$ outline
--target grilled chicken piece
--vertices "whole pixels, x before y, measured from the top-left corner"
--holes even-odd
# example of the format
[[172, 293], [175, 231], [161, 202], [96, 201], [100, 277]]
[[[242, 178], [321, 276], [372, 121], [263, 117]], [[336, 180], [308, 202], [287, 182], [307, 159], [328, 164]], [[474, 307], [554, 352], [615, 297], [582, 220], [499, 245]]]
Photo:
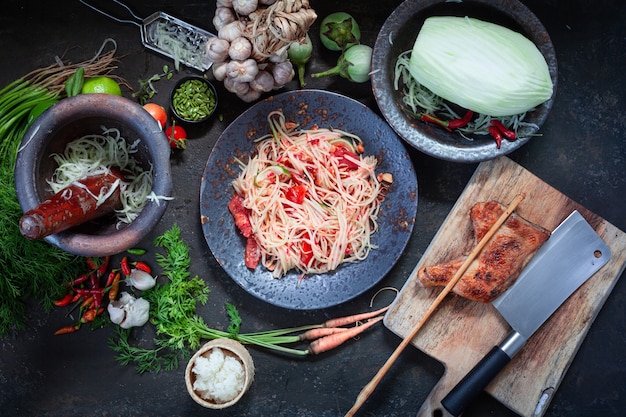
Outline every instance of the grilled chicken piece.
[[[514, 212], [498, 230], [468, 267], [465, 273], [453, 288], [453, 292], [463, 297], [480, 302], [487, 303], [492, 301], [513, 284], [523, 269], [541, 246], [550, 237], [550, 232], [544, 228], [528, 221]], [[495, 201], [477, 203], [470, 209], [470, 217], [472, 224], [474, 236], [474, 246], [479, 242], [506, 209], [503, 205]], [[423, 287], [446, 286], [467, 257], [457, 259], [432, 266], [421, 267], [418, 273], [418, 278]]]

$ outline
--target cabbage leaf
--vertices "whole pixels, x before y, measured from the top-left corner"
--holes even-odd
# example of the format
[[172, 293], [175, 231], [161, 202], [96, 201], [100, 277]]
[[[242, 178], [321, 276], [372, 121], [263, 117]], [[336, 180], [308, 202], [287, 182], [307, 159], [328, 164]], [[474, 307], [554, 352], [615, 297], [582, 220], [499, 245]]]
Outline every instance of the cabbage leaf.
[[514, 115], [528, 111], [550, 99], [553, 93], [553, 85], [548, 66], [542, 54], [534, 43], [521, 34], [499, 25], [469, 17], [434, 16], [426, 19], [418, 35], [413, 48], [409, 64], [409, 72], [419, 83], [441, 97], [464, 108], [479, 113], [496, 117]]

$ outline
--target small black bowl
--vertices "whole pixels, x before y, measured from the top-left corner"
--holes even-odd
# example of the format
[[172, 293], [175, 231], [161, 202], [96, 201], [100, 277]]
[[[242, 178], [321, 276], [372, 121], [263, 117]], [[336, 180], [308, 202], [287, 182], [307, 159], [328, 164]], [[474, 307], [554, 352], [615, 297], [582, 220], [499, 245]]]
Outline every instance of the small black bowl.
[[213, 84], [203, 77], [197, 76], [187, 76], [179, 80], [171, 91], [169, 106], [173, 116], [177, 121], [187, 125], [199, 125], [209, 120], [214, 113], [217, 107], [217, 92]]

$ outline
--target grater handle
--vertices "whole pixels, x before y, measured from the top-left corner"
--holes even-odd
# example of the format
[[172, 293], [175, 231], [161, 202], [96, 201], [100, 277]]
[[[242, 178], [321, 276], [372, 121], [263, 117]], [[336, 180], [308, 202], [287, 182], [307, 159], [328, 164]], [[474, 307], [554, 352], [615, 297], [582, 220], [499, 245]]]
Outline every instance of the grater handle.
[[113, 0], [114, 2], [123, 7], [128, 11], [134, 20], [117, 17], [104, 11], [89, 3], [85, 0], [79, 0], [81, 3], [95, 11], [112, 19], [118, 22], [123, 23], [130, 23], [140, 27], [143, 19], [138, 16], [131, 10], [129, 6], [118, 0]]

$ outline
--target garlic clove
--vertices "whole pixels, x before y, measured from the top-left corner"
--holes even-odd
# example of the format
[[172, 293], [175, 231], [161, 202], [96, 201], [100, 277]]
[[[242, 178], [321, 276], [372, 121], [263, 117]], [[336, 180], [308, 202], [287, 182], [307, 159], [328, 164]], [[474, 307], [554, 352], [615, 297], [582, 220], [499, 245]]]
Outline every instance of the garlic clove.
[[131, 273], [128, 278], [128, 280], [132, 286], [139, 290], [146, 290], [151, 288], [155, 286], [156, 282], [156, 278], [152, 276], [148, 273], [144, 271], [135, 268], [131, 269]]
[[126, 311], [122, 307], [121, 303], [113, 301], [109, 303], [107, 307], [107, 311], [108, 311], [111, 322], [118, 324], [122, 323], [124, 320], [126, 315]]

